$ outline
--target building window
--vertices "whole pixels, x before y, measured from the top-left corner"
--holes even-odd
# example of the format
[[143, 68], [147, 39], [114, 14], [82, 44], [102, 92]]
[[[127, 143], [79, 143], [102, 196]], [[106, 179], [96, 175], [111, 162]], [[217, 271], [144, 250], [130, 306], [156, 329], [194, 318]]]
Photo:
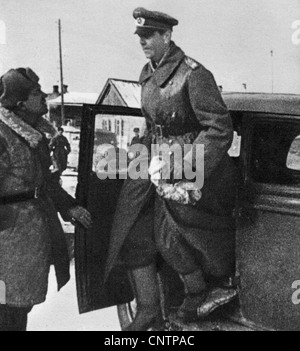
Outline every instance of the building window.
[[123, 119], [121, 122], [121, 136], [124, 136], [124, 124], [125, 124]]
[[103, 120], [102, 127], [104, 130], [107, 130], [107, 120]]
[[110, 119], [108, 122], [108, 130], [111, 131], [112, 129], [112, 124]]

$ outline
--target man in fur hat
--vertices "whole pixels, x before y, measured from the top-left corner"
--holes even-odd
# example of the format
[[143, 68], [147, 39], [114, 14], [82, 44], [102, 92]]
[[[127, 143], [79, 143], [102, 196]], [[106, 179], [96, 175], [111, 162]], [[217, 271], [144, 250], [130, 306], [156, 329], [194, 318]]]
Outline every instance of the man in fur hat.
[[91, 216], [89, 212], [77, 205], [76, 201], [63, 190], [49, 169], [51, 162], [47, 140], [44, 133], [54, 134], [54, 128], [42, 116], [47, 113], [46, 96], [41, 90], [38, 76], [29, 68], [19, 68], [10, 70], [0, 78], [0, 234], [0, 280], [5, 287], [5, 305], [0, 305], [0, 331], [25, 331], [27, 324], [27, 316], [33, 306], [46, 300], [49, 269], [51, 264], [55, 265], [56, 274], [59, 290], [69, 281], [69, 261], [67, 248], [63, 231], [57, 215], [59, 211], [65, 221], [77, 221], [87, 228], [91, 223]]

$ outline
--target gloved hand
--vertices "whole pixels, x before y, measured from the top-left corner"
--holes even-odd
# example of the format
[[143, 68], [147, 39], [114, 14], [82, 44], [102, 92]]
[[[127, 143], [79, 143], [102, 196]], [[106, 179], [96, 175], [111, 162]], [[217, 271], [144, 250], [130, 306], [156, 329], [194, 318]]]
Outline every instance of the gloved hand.
[[88, 228], [91, 226], [92, 222], [91, 215], [89, 211], [88, 211], [84, 208], [80, 206], [76, 206], [76, 207], [70, 209], [69, 212], [70, 217], [72, 217], [72, 222], [76, 222], [77, 221], [81, 224], [86, 228]]

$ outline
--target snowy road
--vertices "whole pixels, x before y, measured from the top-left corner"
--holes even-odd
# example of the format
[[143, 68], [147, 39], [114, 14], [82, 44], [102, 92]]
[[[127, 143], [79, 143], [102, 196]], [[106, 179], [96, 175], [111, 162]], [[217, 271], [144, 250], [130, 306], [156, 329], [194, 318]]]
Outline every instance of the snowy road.
[[49, 282], [49, 289], [46, 302], [40, 305], [35, 306], [31, 313], [29, 314], [28, 331], [115, 331], [120, 330], [116, 307], [106, 309], [85, 314], [79, 315], [77, 303], [75, 280], [74, 263], [71, 263], [71, 280], [59, 293], [57, 292], [55, 276], [53, 268], [51, 270]]

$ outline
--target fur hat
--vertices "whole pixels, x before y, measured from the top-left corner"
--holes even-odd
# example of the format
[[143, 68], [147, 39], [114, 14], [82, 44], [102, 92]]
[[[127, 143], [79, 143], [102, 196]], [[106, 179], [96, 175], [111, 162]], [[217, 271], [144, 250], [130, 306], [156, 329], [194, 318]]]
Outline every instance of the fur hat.
[[16, 107], [18, 102], [27, 100], [29, 95], [33, 88], [40, 85], [38, 84], [39, 78], [30, 68], [18, 68], [16, 69], [11, 69], [0, 78], [0, 102], [3, 107], [9, 109]]

